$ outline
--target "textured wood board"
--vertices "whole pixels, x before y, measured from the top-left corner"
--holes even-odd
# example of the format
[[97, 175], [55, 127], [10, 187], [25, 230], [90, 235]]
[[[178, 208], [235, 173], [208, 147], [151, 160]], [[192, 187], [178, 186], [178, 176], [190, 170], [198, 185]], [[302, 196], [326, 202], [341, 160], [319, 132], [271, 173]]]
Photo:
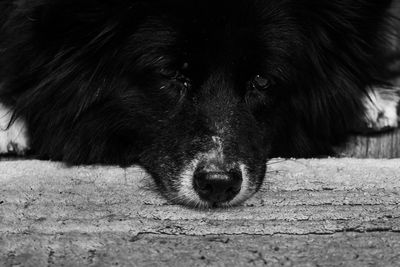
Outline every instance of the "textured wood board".
[[0, 161], [0, 266], [21, 265], [25, 266], [62, 265], [91, 266], [126, 265], [200, 265], [221, 265], [229, 263], [263, 265], [329, 266], [345, 264], [355, 266], [375, 265], [394, 266], [399, 262], [400, 228], [400, 160], [340, 159], [305, 160], [285, 160], [275, 159], [270, 163], [267, 179], [262, 190], [242, 206], [231, 209], [197, 211], [169, 204], [155, 192], [148, 176], [142, 169], [135, 167], [124, 169], [113, 167], [78, 167], [68, 168], [59, 163], [36, 161]]
[[367, 136], [355, 136], [351, 138], [346, 147], [338, 150], [338, 155], [344, 157], [367, 158], [400, 158], [400, 130], [393, 130], [385, 133]]
[[30, 235], [29, 239], [24, 235], [13, 235], [4, 237], [3, 246], [9, 248], [8, 254], [0, 262], [1, 266], [22, 265], [28, 263], [32, 266], [199, 266], [350, 266], [399, 266], [400, 258], [400, 233], [339, 233], [331, 235], [285, 235], [263, 236], [234, 235], [200, 236], [145, 234], [135, 235], [116, 233], [83, 234], [71, 233], [67, 235], [60, 234], [48, 236], [38, 235]]

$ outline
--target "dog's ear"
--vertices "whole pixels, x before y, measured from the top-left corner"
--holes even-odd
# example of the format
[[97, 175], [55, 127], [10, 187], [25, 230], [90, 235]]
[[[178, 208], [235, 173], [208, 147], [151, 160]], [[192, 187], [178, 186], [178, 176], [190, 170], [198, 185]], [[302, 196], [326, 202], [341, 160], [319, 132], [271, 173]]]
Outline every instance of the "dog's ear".
[[394, 0], [354, 0], [350, 1], [344, 0], [301, 0], [295, 4], [297, 5], [297, 12], [300, 18], [299, 23], [303, 24], [303, 28], [308, 30], [305, 33], [313, 43], [315, 49], [322, 50], [322, 54], [341, 58], [340, 60], [349, 66], [355, 63], [358, 57], [358, 68], [368, 67], [360, 65], [363, 61], [367, 66], [376, 60], [376, 56], [388, 46], [390, 42], [390, 36], [393, 32], [392, 27], [390, 9]]

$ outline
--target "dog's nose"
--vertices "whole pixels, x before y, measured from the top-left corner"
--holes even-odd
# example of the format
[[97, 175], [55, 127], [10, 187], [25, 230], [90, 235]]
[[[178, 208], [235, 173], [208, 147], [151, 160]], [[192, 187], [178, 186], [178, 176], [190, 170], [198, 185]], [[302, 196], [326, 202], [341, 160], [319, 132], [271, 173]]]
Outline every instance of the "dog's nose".
[[202, 168], [198, 168], [194, 173], [193, 182], [194, 189], [203, 200], [211, 202], [216, 203], [226, 202], [231, 200], [240, 192], [242, 183], [242, 175], [240, 170], [236, 169], [228, 171], [208, 171]]

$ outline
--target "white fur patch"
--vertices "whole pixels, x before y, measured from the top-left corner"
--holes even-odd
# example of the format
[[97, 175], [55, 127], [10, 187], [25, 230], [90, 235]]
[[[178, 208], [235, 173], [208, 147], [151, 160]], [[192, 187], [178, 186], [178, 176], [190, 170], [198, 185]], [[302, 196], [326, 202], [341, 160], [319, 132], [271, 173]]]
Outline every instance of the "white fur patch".
[[22, 119], [17, 119], [13, 124], [9, 126], [12, 116], [12, 110], [6, 107], [2, 104], [0, 104], [0, 154], [9, 154], [9, 153], [21, 155], [25, 154], [26, 151], [29, 150], [29, 140], [25, 123]]
[[217, 136], [212, 136], [212, 138], [213, 142], [216, 147], [217, 153], [221, 154], [222, 157], [223, 155], [223, 139], [221, 137]]
[[238, 204], [246, 200], [252, 196], [256, 191], [256, 187], [251, 186], [250, 181], [249, 173], [248, 172], [248, 168], [245, 164], [241, 163], [240, 164], [240, 169], [242, 173], [242, 184], [240, 192], [236, 195], [234, 199], [232, 199], [228, 204], [227, 202], [226, 206], [233, 206]]
[[374, 87], [369, 89], [368, 96], [364, 97], [363, 102], [365, 109], [365, 120], [367, 128], [374, 131], [379, 131], [398, 127], [399, 118], [397, 113], [397, 109], [400, 99], [398, 93], [400, 90], [400, 88], [394, 88]]
[[208, 203], [200, 199], [199, 195], [195, 191], [193, 185], [193, 176], [201, 157], [197, 157], [191, 161], [184, 169], [178, 177], [179, 184], [177, 185], [179, 200], [181, 203], [198, 208], [204, 208], [208, 206]]

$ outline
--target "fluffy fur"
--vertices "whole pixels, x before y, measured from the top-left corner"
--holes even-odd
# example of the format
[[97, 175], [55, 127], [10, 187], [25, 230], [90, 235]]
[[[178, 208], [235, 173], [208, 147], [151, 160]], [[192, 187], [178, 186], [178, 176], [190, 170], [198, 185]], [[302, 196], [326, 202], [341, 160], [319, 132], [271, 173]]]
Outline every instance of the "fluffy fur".
[[[305, 157], [331, 154], [333, 146], [341, 142], [363, 116], [363, 97], [368, 86], [382, 83], [387, 77], [381, 51], [388, 40], [388, 11], [392, 0], [264, 0], [213, 1], [203, 0], [1, 0], [0, 8], [0, 99], [14, 114], [13, 118], [26, 121], [32, 152], [36, 157], [62, 161], [72, 164], [118, 164], [124, 166], [138, 163], [147, 169], [164, 195], [177, 203], [205, 207], [237, 204], [249, 197], [260, 187], [265, 175], [266, 162], [272, 157]], [[217, 161], [220, 169], [240, 169], [243, 179], [242, 191], [234, 199], [220, 203], [201, 199], [193, 188], [192, 180], [200, 163]]]

